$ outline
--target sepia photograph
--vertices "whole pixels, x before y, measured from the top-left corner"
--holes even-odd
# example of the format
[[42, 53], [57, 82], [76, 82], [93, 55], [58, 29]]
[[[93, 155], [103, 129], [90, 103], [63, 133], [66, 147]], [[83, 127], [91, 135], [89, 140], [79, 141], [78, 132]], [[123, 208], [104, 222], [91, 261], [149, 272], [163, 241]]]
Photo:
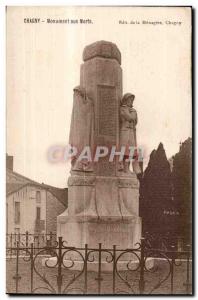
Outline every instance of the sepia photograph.
[[26, 6], [6, 6], [6, 205], [6, 294], [113, 295], [193, 295], [193, 235], [192, 150], [193, 146], [192, 133], [192, 17], [193, 11], [191, 6]]

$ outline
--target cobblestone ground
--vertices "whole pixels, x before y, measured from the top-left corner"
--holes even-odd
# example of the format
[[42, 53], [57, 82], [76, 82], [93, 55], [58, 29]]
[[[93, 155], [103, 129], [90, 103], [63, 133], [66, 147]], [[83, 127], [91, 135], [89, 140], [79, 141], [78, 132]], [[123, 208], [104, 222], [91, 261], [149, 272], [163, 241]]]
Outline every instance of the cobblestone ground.
[[[34, 270], [33, 283], [33, 287], [37, 290], [33, 291], [38, 294], [43, 294], [49, 293], [51, 292], [45, 288], [54, 289], [53, 293], [57, 293], [57, 281], [56, 276], [58, 271], [56, 267], [50, 269], [42, 266], [42, 261], [43, 257], [39, 257], [36, 264], [36, 268], [41, 275], [41, 278]], [[169, 271], [168, 264], [165, 264], [159, 261], [157, 264], [157, 269], [150, 270], [150, 272], [145, 272], [145, 294], [148, 294], [151, 289], [157, 284], [159, 280], [163, 280], [167, 276]], [[120, 275], [128, 281], [133, 287], [133, 293], [126, 283], [117, 276], [116, 277], [116, 292], [122, 294], [126, 293], [133, 294], [138, 294], [139, 272], [135, 271], [136, 272], [120, 272]], [[18, 272], [21, 278], [18, 284], [18, 293], [31, 293], [30, 285], [31, 279], [30, 270], [30, 262], [25, 262], [23, 258], [19, 258], [19, 268]], [[186, 294], [186, 288], [185, 284], [186, 280], [186, 262], [182, 262], [181, 266], [176, 266], [174, 270], [174, 294]], [[7, 259], [7, 293], [16, 293], [16, 282], [13, 278], [16, 274], [16, 258]], [[101, 289], [100, 294], [112, 294], [113, 285], [112, 274], [111, 272], [102, 272]], [[99, 294], [99, 281], [97, 280], [98, 276], [97, 272], [88, 272], [88, 289], [87, 294]], [[84, 286], [84, 274], [82, 274], [70, 285], [70, 289], [66, 293], [73, 294], [82, 294]], [[63, 268], [62, 269], [63, 279], [62, 288], [62, 292], [66, 286], [73, 278], [80, 273], [77, 271], [69, 271]], [[170, 294], [170, 277], [160, 285], [157, 289], [152, 292], [154, 294]], [[49, 284], [45, 283], [45, 279], [48, 279]], [[191, 286], [188, 293], [191, 294]], [[191, 263], [190, 265], [190, 275], [191, 275]], [[190, 277], [190, 282], [192, 282], [191, 276]], [[42, 275], [45, 274], [45, 277]]]

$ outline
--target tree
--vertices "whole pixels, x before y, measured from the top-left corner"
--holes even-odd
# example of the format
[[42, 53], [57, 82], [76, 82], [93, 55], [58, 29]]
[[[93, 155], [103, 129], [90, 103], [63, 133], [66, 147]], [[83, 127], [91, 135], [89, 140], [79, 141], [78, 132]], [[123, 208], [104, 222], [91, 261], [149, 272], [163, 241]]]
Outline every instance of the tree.
[[142, 217], [143, 227], [143, 234], [147, 231], [153, 233], [164, 233], [171, 230], [173, 226], [169, 221], [167, 223], [167, 215], [164, 214], [164, 212], [171, 209], [173, 210], [172, 191], [171, 174], [170, 165], [167, 159], [165, 151], [162, 143], [160, 143], [157, 149], [152, 151], [148, 165], [140, 181], [140, 216]]
[[174, 156], [173, 163], [172, 179], [173, 183], [173, 193], [174, 201], [179, 211], [180, 215], [180, 231], [186, 237], [186, 241], [191, 242], [192, 222], [192, 140], [193, 139], [189, 138], [180, 145], [180, 151]]

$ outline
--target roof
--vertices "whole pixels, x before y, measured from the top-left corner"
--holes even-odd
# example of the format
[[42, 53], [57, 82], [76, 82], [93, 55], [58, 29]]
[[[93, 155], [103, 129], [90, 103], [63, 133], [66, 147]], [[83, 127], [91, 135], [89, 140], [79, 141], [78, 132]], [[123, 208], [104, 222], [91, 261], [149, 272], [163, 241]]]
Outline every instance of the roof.
[[53, 186], [47, 185], [43, 183], [39, 183], [24, 176], [15, 172], [11, 171], [10, 169], [6, 169], [6, 194], [7, 196], [18, 191], [26, 186], [36, 186], [42, 189], [44, 189], [48, 191], [54, 195], [66, 208], [67, 205], [68, 189], [66, 188], [58, 188]]
[[8, 195], [15, 192], [19, 190], [23, 187], [24, 187], [24, 184], [16, 183], [7, 183], [6, 186], [6, 195]]
[[67, 206], [68, 193], [68, 189], [66, 188], [59, 188], [42, 183], [41, 186], [48, 190], [50, 192], [65, 206]]

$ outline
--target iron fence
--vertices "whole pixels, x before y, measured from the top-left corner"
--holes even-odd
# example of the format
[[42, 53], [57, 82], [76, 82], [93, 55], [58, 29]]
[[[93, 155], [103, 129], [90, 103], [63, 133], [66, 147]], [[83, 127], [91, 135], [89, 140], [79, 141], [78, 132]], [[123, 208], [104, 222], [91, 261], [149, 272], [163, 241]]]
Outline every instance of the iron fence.
[[[133, 249], [120, 249], [115, 245], [110, 249], [104, 248], [100, 242], [96, 248], [91, 248], [87, 244], [82, 248], [68, 247], [60, 236], [58, 241], [50, 245], [48, 244], [44, 247], [35, 248], [33, 243], [28, 247], [21, 246], [18, 240], [15, 247], [8, 248], [7, 251], [15, 251], [15, 258], [9, 258], [8, 261], [12, 263], [12, 267], [8, 272], [7, 282], [12, 278], [12, 285], [7, 287], [7, 293], [54, 294], [136, 294], [185, 294], [187, 295], [192, 293], [192, 271], [191, 250], [183, 251], [156, 249], [151, 248], [143, 237], [140, 243]], [[13, 278], [8, 277], [14, 272]], [[28, 267], [24, 269], [27, 263]], [[182, 269], [178, 272], [178, 268]], [[177, 278], [179, 273], [179, 281]]]
[[[28, 248], [29, 247], [33, 244], [34, 254], [36, 254], [37, 249], [44, 247], [47, 245], [53, 245], [54, 242], [56, 242], [57, 238], [56, 234], [52, 233], [53, 232], [48, 233], [38, 234], [32, 234], [27, 231], [24, 233], [14, 233], [6, 234], [6, 255], [11, 257], [16, 255], [16, 250], [13, 249], [16, 248], [17, 244], [18, 243], [20, 247], [24, 247]], [[12, 249], [10, 250], [7, 249]]]
[[190, 245], [186, 242], [186, 238], [183, 236], [179, 236], [175, 234], [168, 232], [166, 234], [162, 233], [157, 233], [145, 232], [144, 235], [146, 242], [148, 247], [152, 248], [156, 248], [166, 250], [170, 250], [174, 248], [175, 250], [179, 251], [183, 251], [188, 250], [188, 249]]

